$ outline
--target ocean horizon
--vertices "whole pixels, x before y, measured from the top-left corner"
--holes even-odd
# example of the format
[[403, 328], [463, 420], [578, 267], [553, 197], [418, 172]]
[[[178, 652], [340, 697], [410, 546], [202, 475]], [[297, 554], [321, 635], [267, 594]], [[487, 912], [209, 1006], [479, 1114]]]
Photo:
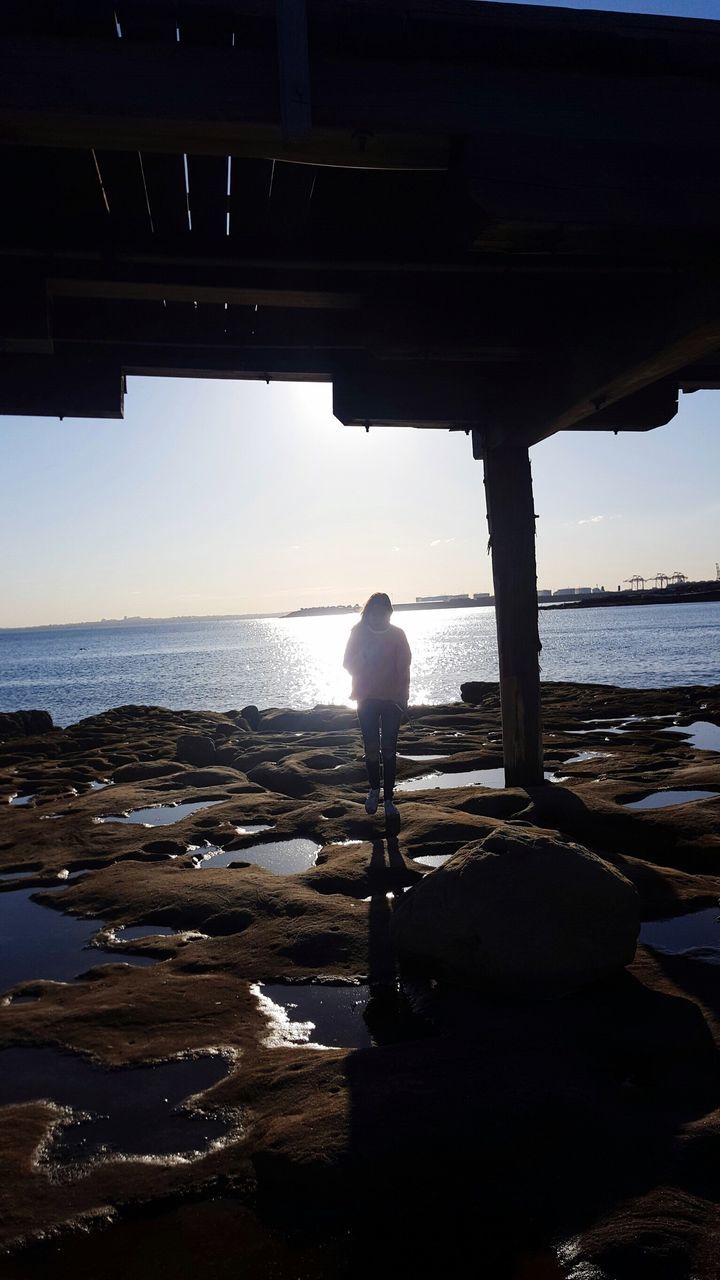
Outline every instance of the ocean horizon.
[[[0, 711], [36, 708], [48, 710], [57, 724], [66, 725], [120, 704], [159, 705], [175, 709], [227, 710], [249, 704], [306, 708], [322, 703], [350, 705], [350, 680], [341, 663], [347, 636], [358, 616], [344, 614], [301, 618], [274, 617], [176, 622], [4, 630], [0, 634]], [[541, 680], [607, 684], [643, 688], [720, 683], [720, 602], [693, 604], [548, 611], [540, 612]], [[406, 632], [413, 652], [411, 702], [419, 705], [459, 701], [461, 683], [468, 680], [498, 680], [494, 607], [485, 608], [417, 611], [395, 617]]]

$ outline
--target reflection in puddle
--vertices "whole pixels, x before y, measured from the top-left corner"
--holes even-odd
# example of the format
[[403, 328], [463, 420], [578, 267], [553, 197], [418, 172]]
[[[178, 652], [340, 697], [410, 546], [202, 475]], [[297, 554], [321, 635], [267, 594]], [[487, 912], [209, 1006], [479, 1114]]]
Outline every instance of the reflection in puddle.
[[199, 869], [215, 869], [228, 866], [232, 863], [250, 863], [278, 875], [300, 873], [315, 865], [321, 846], [308, 839], [293, 839], [251, 846], [247, 848], [230, 850], [223, 850], [215, 846], [209, 846], [197, 853], [195, 864]]
[[[90, 947], [91, 939], [106, 923], [100, 919], [81, 919], [63, 914], [33, 901], [31, 896], [32, 890], [19, 890], [0, 894], [0, 993], [20, 982], [40, 980], [69, 981], [99, 963], [117, 962], [117, 953]], [[123, 955], [122, 960], [137, 965], [157, 964], [157, 957]], [[152, 926], [142, 926], [145, 934], [152, 932]]]
[[104, 789], [112, 784], [111, 780], [106, 779], [98, 781], [94, 780], [89, 783], [90, 789], [94, 791], [98, 791]]
[[206, 800], [169, 805], [158, 805], [130, 811], [122, 814], [102, 816], [93, 819], [94, 822], [102, 824], [108, 823], [138, 824], [148, 827], [173, 824], [193, 813], [224, 802], [220, 800]]
[[715, 797], [720, 793], [713, 791], [685, 789], [687, 790], [670, 790], [654, 792], [640, 800], [622, 805], [626, 808], [638, 810], [662, 808]]
[[272, 830], [274, 825], [274, 824], [257, 823], [255, 824], [248, 824], [240, 826], [235, 826], [234, 829], [237, 835], [254, 834], [267, 830]]
[[[500, 767], [463, 772], [443, 773], [437, 771], [418, 777], [400, 781], [396, 785], [395, 790], [399, 792], [429, 789], [447, 789], [474, 785], [490, 788], [505, 789], [505, 775], [504, 768]], [[546, 771], [544, 775], [546, 781], [554, 782], [563, 780], [560, 776]]]
[[190, 1099], [211, 1087], [228, 1073], [228, 1060], [219, 1054], [131, 1068], [102, 1068], [75, 1055], [48, 1048], [9, 1048], [0, 1051], [0, 1107], [42, 1099], [90, 1115], [74, 1124], [54, 1130], [49, 1153], [54, 1160], [68, 1162], [115, 1154], [153, 1156], [202, 1154], [227, 1134], [227, 1124], [198, 1114]]
[[396, 758], [416, 762], [420, 762], [445, 759], [445, 755], [441, 754], [401, 754], [399, 752]]
[[9, 797], [9, 804], [13, 807], [20, 807], [28, 805], [34, 798], [33, 794], [22, 795], [14, 794]]
[[595, 759], [606, 758], [610, 758], [610, 753], [593, 751], [585, 751], [563, 761], [563, 766], [571, 764], [582, 763]]
[[666, 728], [662, 732], [682, 735], [687, 740], [687, 744], [696, 749], [720, 752], [720, 726], [709, 722], [698, 721], [684, 726], [674, 726]]
[[365, 985], [332, 986], [323, 984], [258, 984], [251, 988], [269, 1022], [269, 1033], [264, 1043], [269, 1047], [280, 1047], [290, 1045], [306, 1045], [311, 1048], [362, 1048], [371, 1046], [372, 1040], [362, 1014], [369, 999], [369, 987]]
[[669, 919], [645, 922], [641, 925], [640, 942], [663, 954], [688, 955], [711, 963], [720, 964], [720, 916], [715, 906]]
[[416, 862], [434, 868], [440, 867], [446, 863], [452, 855], [446, 854], [444, 855], [427, 855], [417, 856], [412, 859]]

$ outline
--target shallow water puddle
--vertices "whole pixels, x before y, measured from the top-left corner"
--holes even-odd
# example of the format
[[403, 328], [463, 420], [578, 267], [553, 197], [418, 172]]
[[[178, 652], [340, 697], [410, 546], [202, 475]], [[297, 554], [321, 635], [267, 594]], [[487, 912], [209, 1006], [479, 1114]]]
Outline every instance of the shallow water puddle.
[[60, 1129], [56, 1129], [48, 1152], [52, 1159], [65, 1163], [103, 1155], [188, 1156], [205, 1152], [227, 1134], [226, 1122], [198, 1114], [191, 1100], [223, 1078], [230, 1068], [227, 1059], [217, 1054], [147, 1066], [108, 1069], [89, 1062], [75, 1055], [48, 1048], [9, 1048], [0, 1051], [0, 1107], [42, 1099], [90, 1116]]
[[594, 751], [586, 751], [578, 754], [563, 761], [563, 766], [578, 763], [583, 763], [595, 759], [606, 758], [610, 758], [611, 753]]
[[685, 955], [720, 965], [720, 916], [717, 905], [680, 916], [662, 920], [643, 922], [640, 932], [640, 942], [663, 954], [674, 955]]
[[434, 868], [440, 867], [446, 863], [452, 855], [446, 854], [444, 855], [427, 855], [417, 856], [412, 859], [416, 862]]
[[268, 1020], [269, 1029], [265, 1044], [269, 1047], [281, 1047], [291, 1045], [306, 1045], [312, 1048], [363, 1048], [372, 1046], [372, 1038], [362, 1015], [370, 997], [369, 987], [365, 985], [332, 986], [323, 984], [257, 984], [251, 988]]
[[94, 780], [89, 783], [90, 790], [97, 791], [104, 789], [112, 784], [111, 780], [107, 779], [108, 780]]
[[[20, 982], [42, 980], [69, 981], [97, 964], [123, 961], [138, 965], [157, 964], [158, 957], [126, 954], [89, 946], [92, 938], [105, 924], [104, 920], [73, 917], [32, 901], [32, 890], [19, 890], [0, 894], [0, 993]], [[160, 930], [151, 925], [143, 925], [143, 936]], [[129, 938], [129, 931], [125, 930], [122, 935]]]
[[402, 754], [398, 753], [397, 758], [414, 762], [422, 762], [444, 759], [447, 757], [442, 754]]
[[662, 808], [715, 797], [720, 793], [713, 791], [685, 789], [687, 790], [671, 790], [654, 792], [640, 800], [624, 804], [622, 807], [635, 810], [640, 810]]
[[200, 869], [214, 869], [225, 867], [234, 862], [250, 863], [278, 875], [300, 873], [315, 865], [321, 846], [308, 839], [291, 839], [252, 846], [242, 849], [226, 850], [218, 849], [217, 853], [205, 850], [202, 857], [196, 860], [196, 866]]
[[161, 825], [169, 825], [177, 822], [195, 812], [223, 803], [222, 799], [152, 806], [114, 815], [109, 815], [93, 818], [94, 823], [120, 823], [150, 827]]
[[699, 721], [683, 726], [677, 725], [665, 728], [661, 732], [683, 735], [689, 745], [696, 749], [720, 752], [720, 726], [710, 722]]
[[[474, 785], [490, 788], [505, 789], [505, 772], [503, 767], [452, 773], [444, 773], [436, 771], [426, 775], [397, 782], [394, 790], [401, 792], [428, 789], [446, 789]], [[560, 776], [551, 772], [545, 772], [545, 780], [552, 782], [563, 780]]]
[[274, 824], [255, 823], [257, 824], [248, 824], [240, 826], [235, 826], [234, 829], [237, 835], [254, 834], [267, 830], [273, 830]]
[[8, 802], [11, 807], [21, 807], [26, 806], [35, 798], [33, 794], [20, 795], [14, 794], [9, 797]]

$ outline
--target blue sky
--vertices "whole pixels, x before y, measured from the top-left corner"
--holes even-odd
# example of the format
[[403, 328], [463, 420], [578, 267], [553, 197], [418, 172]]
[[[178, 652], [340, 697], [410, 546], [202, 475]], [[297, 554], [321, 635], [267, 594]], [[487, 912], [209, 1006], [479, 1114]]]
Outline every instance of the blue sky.
[[[431, 593], [491, 590], [481, 463], [472, 463], [470, 443], [461, 433], [344, 429], [331, 415], [331, 392], [327, 386], [130, 379], [124, 422], [3, 418], [0, 422], [0, 473], [3, 478], [0, 530], [4, 556], [0, 627], [111, 617], [282, 611], [308, 604], [354, 602], [381, 588], [400, 600]], [[611, 589], [633, 574], [682, 571], [695, 579], [713, 577], [720, 554], [720, 391], [682, 397], [679, 415], [667, 426], [647, 434], [563, 433], [532, 449], [538, 532], [538, 575], [541, 588], [601, 584]], [[720, 18], [720, 0], [641, 1], [567, 6]]]

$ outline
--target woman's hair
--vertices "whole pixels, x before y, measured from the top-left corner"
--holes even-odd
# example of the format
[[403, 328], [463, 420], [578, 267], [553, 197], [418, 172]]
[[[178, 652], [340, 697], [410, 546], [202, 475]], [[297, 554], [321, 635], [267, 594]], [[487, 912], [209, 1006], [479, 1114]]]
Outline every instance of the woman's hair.
[[380, 592], [376, 592], [371, 595], [366, 602], [362, 611], [361, 620], [365, 621], [368, 614], [373, 608], [381, 608], [392, 614], [392, 605], [389, 597], [386, 593]]

